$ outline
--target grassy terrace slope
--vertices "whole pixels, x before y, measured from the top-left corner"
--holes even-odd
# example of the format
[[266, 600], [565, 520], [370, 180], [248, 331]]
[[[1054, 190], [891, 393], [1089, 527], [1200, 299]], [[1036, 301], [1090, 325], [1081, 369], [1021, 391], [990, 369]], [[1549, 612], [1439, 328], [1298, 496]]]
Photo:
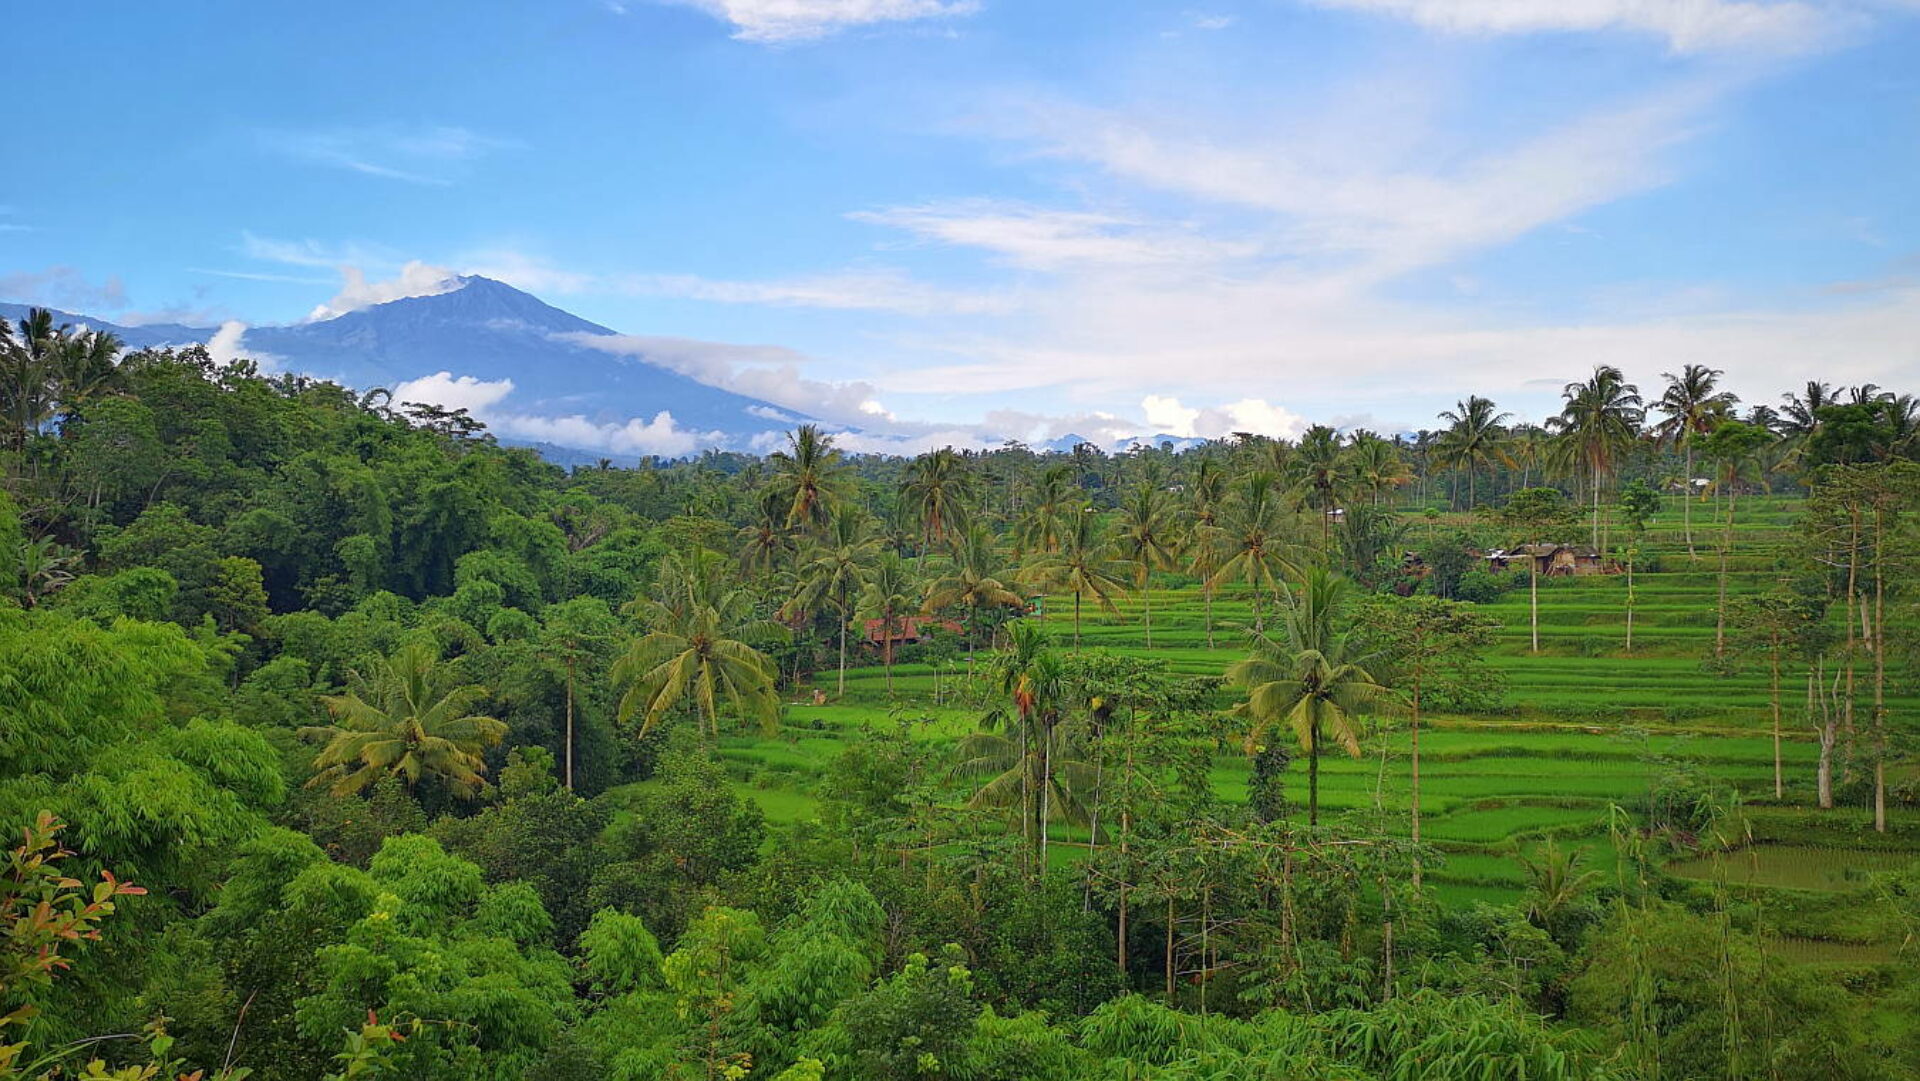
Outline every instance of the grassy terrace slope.
[[[1519, 892], [1523, 874], [1512, 855], [1548, 835], [1604, 850], [1608, 807], [1641, 800], [1663, 761], [1682, 760], [1751, 801], [1762, 838], [1770, 827], [1772, 760], [1766, 675], [1758, 666], [1727, 676], [1710, 673], [1700, 662], [1713, 651], [1719, 535], [1712, 504], [1701, 503], [1695, 513], [1696, 560], [1686, 554], [1677, 511], [1663, 514], [1640, 545], [1632, 653], [1624, 649], [1626, 582], [1614, 575], [1541, 582], [1539, 654], [1529, 650], [1527, 593], [1518, 588], [1485, 607], [1505, 624], [1491, 659], [1509, 681], [1506, 709], [1489, 716], [1436, 716], [1423, 743], [1423, 834], [1449, 856], [1431, 875], [1450, 900], [1511, 899]], [[737, 766], [738, 786], [777, 820], [811, 815], [810, 785], [843, 746], [867, 728], [911, 716], [922, 739], [950, 742], [969, 729], [979, 709], [954, 703], [955, 692], [982, 694], [950, 671], [939, 680], [945, 702], [934, 706], [935, 675], [925, 663], [902, 663], [896, 666], [891, 698], [877, 664], [849, 671], [846, 700], [823, 707], [793, 705], [777, 738], [730, 737], [722, 753]], [[1154, 649], [1145, 649], [1140, 598], [1129, 598], [1116, 615], [1083, 605], [1083, 647], [1165, 659], [1184, 675], [1217, 675], [1239, 655], [1236, 626], [1251, 620], [1245, 600], [1223, 595], [1214, 603], [1215, 647], [1208, 648], [1203, 597], [1191, 580], [1162, 575], [1152, 595]], [[1329, 808], [1379, 814], [1393, 828], [1405, 828], [1408, 786], [1404, 731], [1384, 724], [1368, 742], [1365, 758], [1324, 760], [1322, 800]], [[1815, 857], [1793, 848], [1767, 851], [1772, 867], [1748, 878], [1763, 884], [1832, 890], [1860, 883], [1855, 868], [1876, 868], [1905, 855], [1848, 855], [1866, 814], [1857, 786], [1828, 818], [1843, 840]], [[1776, 498], [1744, 500], [1734, 534], [1728, 596], [1764, 590], [1774, 582], [1779, 553], [1792, 534], [1796, 501]], [[1787, 691], [1787, 806], [1811, 806], [1815, 754], [1810, 730], [1798, 720], [1798, 684]], [[1227, 745], [1212, 772], [1216, 789], [1226, 798], [1244, 798], [1249, 763]], [[1071, 598], [1049, 598], [1047, 619], [1064, 646], [1071, 639]], [[1891, 845], [1919, 848], [1920, 817], [1898, 809]], [[1892, 702], [1896, 725], [1920, 708], [1910, 679], [1903, 679]], [[1305, 763], [1294, 762], [1289, 794], [1304, 801]]]

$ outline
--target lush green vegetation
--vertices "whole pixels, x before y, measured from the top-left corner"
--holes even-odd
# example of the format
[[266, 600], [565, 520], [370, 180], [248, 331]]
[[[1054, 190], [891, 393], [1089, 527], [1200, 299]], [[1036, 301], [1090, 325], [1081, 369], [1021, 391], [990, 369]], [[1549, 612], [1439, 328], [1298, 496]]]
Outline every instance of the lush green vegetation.
[[1738, 414], [1704, 369], [1683, 371], [1649, 411], [1615, 371], [1567, 387], [1568, 410], [1547, 431], [1519, 427], [1475, 397], [1414, 438], [1312, 429], [1295, 442], [1243, 437], [1188, 451], [931, 453], [910, 461], [845, 457], [809, 427], [781, 454], [563, 471], [493, 441], [467, 417], [177, 352], [118, 354], [112, 343], [31, 321], [0, 338], [5, 494], [0, 511], [0, 815], [22, 838], [0, 881], [0, 1078], [816, 1079], [1914, 1077], [1920, 1069], [1916, 770], [1915, 407], [1909, 398], [1820, 387]]

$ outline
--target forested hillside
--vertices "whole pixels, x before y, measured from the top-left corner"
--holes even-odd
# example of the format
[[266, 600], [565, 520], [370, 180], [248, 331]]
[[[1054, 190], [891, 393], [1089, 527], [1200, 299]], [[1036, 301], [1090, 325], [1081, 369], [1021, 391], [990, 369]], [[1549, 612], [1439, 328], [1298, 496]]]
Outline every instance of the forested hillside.
[[0, 337], [0, 817], [17, 840], [0, 882], [0, 1078], [508, 1081], [703, 1079], [1413, 1079], [1908, 1078], [1920, 1075], [1920, 775], [1913, 756], [1920, 691], [1920, 410], [1908, 395], [1811, 383], [1773, 403], [1737, 403], [1698, 365], [1643, 389], [1606, 367], [1567, 385], [1564, 413], [1536, 429], [1471, 395], [1418, 434], [1308, 429], [1293, 441], [1243, 435], [1190, 449], [934, 451], [911, 459], [847, 456], [809, 425], [781, 452], [562, 471], [455, 413], [183, 351], [142, 350], [30, 315]]

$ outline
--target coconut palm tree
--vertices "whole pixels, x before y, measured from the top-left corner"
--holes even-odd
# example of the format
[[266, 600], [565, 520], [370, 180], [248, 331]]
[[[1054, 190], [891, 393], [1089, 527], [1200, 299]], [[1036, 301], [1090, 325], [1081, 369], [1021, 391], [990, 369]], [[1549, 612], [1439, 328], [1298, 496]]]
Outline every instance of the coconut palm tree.
[[1144, 483], [1136, 489], [1121, 510], [1121, 523], [1117, 539], [1117, 552], [1136, 566], [1136, 582], [1143, 601], [1145, 647], [1152, 649], [1151, 572], [1173, 567], [1178, 547], [1168, 497], [1164, 492]]
[[1251, 654], [1227, 669], [1227, 682], [1246, 689], [1247, 697], [1234, 711], [1248, 722], [1247, 753], [1255, 753], [1282, 726], [1290, 728], [1309, 757], [1309, 824], [1317, 824], [1319, 758], [1323, 744], [1330, 739], [1358, 758], [1362, 715], [1388, 704], [1388, 691], [1366, 668], [1373, 658], [1337, 627], [1337, 618], [1348, 588], [1345, 580], [1321, 568], [1313, 568], [1297, 587], [1284, 589], [1280, 636], [1253, 633]]
[[775, 471], [773, 485], [786, 509], [785, 526], [815, 532], [825, 527], [846, 497], [846, 466], [830, 435], [822, 433], [816, 425], [805, 424], [788, 434], [788, 449], [767, 456]]
[[756, 616], [751, 592], [726, 583], [720, 556], [698, 550], [692, 555], [670, 554], [664, 564], [656, 596], [636, 598], [623, 611], [638, 617], [647, 630], [609, 670], [613, 682], [626, 686], [617, 713], [624, 723], [639, 714], [643, 734], [657, 725], [676, 705], [690, 701], [699, 714], [704, 733], [717, 739], [722, 699], [767, 731], [777, 724], [779, 702], [775, 691], [776, 667], [756, 646], [786, 640], [787, 628]]
[[994, 608], [1018, 609], [1024, 605], [1024, 599], [1012, 586], [1012, 573], [1003, 563], [989, 531], [977, 522], [956, 535], [949, 561], [928, 584], [924, 607], [927, 612], [958, 606], [967, 610], [969, 665], [971, 670], [976, 626], [980, 612]]
[[1359, 491], [1367, 495], [1371, 503], [1378, 504], [1384, 492], [1406, 486], [1412, 482], [1413, 474], [1405, 457], [1395, 443], [1369, 431], [1362, 430], [1354, 432], [1348, 452], [1350, 461], [1349, 470]]
[[1272, 473], [1257, 472], [1247, 475], [1224, 503], [1218, 526], [1218, 567], [1207, 581], [1210, 588], [1237, 581], [1251, 589], [1255, 631], [1264, 630], [1261, 596], [1275, 591], [1281, 579], [1297, 570], [1290, 553], [1300, 548], [1284, 536], [1283, 512]]
[[1662, 373], [1668, 384], [1655, 406], [1666, 418], [1652, 430], [1657, 440], [1684, 449], [1688, 498], [1683, 503], [1683, 533], [1690, 557], [1697, 558], [1691, 526], [1691, 513], [1695, 443], [1731, 414], [1738, 401], [1737, 395], [1716, 389], [1723, 371], [1699, 364], [1686, 364], [1679, 374]]
[[888, 694], [893, 692], [892, 668], [895, 642], [905, 631], [908, 621], [921, 607], [921, 588], [907, 563], [895, 552], [882, 552], [873, 565], [861, 592], [856, 613], [860, 619], [878, 622], [881, 635], [881, 650]]
[[1437, 438], [1433, 447], [1433, 461], [1437, 467], [1466, 472], [1469, 487], [1468, 510], [1471, 516], [1477, 508], [1476, 478], [1480, 470], [1505, 461], [1504, 448], [1507, 432], [1505, 425], [1512, 414], [1499, 411], [1492, 400], [1471, 394], [1466, 400], [1457, 402], [1455, 409], [1442, 411], [1437, 415], [1449, 425]]
[[1036, 486], [1031, 504], [1016, 530], [1016, 554], [1049, 553], [1057, 549], [1068, 526], [1082, 511], [1085, 505], [1085, 494], [1073, 481], [1072, 467], [1063, 464], [1050, 467], [1042, 473]]
[[8, 420], [10, 446], [18, 452], [41, 426], [108, 386], [116, 374], [115, 361], [124, 344], [111, 333], [54, 324], [51, 311], [35, 308], [15, 324], [0, 319], [0, 415]]
[[1352, 480], [1347, 459], [1335, 428], [1316, 424], [1304, 433], [1286, 462], [1285, 470], [1279, 474], [1286, 482], [1296, 505], [1320, 512], [1323, 550], [1330, 548], [1331, 528], [1331, 512], [1339, 507]]
[[783, 562], [797, 551], [793, 531], [786, 524], [787, 507], [784, 493], [770, 486], [762, 490], [753, 519], [737, 533], [740, 542], [739, 565], [742, 573], [757, 578], [764, 584], [769, 581]]
[[1127, 578], [1133, 567], [1132, 563], [1115, 554], [1113, 545], [1106, 533], [1104, 520], [1089, 507], [1083, 507], [1080, 513], [1064, 524], [1056, 549], [1033, 557], [1023, 569], [1023, 578], [1041, 589], [1071, 592], [1074, 598], [1074, 625], [1073, 648], [1079, 650], [1082, 604], [1087, 597], [1110, 612], [1118, 612], [1114, 598], [1125, 592]]
[[998, 663], [998, 687], [1012, 709], [1001, 708], [987, 715], [985, 730], [967, 737], [960, 745], [961, 760], [954, 772], [962, 776], [990, 778], [969, 800], [968, 807], [1016, 809], [1036, 865], [1044, 875], [1047, 861], [1047, 824], [1058, 820], [1082, 825], [1091, 819], [1076, 792], [1091, 784], [1093, 770], [1081, 760], [1061, 757], [1058, 745], [1068, 691], [1065, 667], [1042, 627], [1032, 623], [1016, 623], [1010, 628], [1009, 647]]
[[1565, 406], [1561, 414], [1549, 420], [1562, 459], [1582, 467], [1591, 491], [1593, 546], [1604, 551], [1600, 514], [1600, 496], [1606, 478], [1614, 469], [1619, 459], [1638, 439], [1645, 410], [1637, 387], [1627, 382], [1619, 368], [1609, 365], [1597, 366], [1589, 379], [1564, 385]]
[[860, 508], [850, 505], [841, 508], [834, 514], [823, 537], [811, 548], [798, 569], [796, 593], [786, 606], [789, 616], [820, 611], [824, 606], [834, 608], [839, 618], [839, 669], [837, 694], [844, 696], [847, 655], [847, 629], [853, 617], [856, 599], [865, 586], [870, 569], [881, 548], [879, 538], [873, 535], [869, 520]]
[[417, 641], [376, 662], [369, 676], [357, 676], [349, 693], [320, 699], [335, 722], [331, 725], [301, 728], [301, 736], [326, 741], [313, 762], [316, 773], [307, 787], [329, 786], [336, 796], [359, 792], [384, 776], [399, 776], [412, 789], [425, 780], [439, 781], [458, 798], [473, 798], [485, 788], [485, 749], [500, 743], [508, 726], [495, 718], [471, 712], [486, 693], [482, 686], [459, 683], [454, 667], [441, 664], [437, 650]]
[[922, 553], [949, 540], [956, 530], [963, 528], [970, 516], [975, 496], [975, 478], [965, 458], [950, 446], [917, 456], [907, 467], [900, 488], [901, 498], [920, 525]]

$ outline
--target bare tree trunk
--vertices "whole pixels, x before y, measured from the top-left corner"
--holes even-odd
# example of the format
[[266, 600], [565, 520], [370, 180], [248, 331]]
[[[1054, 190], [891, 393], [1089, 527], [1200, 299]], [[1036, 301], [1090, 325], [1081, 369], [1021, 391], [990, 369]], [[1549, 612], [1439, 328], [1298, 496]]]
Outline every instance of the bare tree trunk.
[[842, 618], [839, 634], [839, 666], [837, 690], [837, 697], [844, 698], [847, 661], [847, 627], [848, 619]]
[[1884, 598], [1885, 594], [1884, 555], [1887, 539], [1883, 511], [1876, 508], [1875, 521], [1873, 626], [1869, 646], [1873, 655], [1874, 818], [1876, 831], [1885, 834], [1887, 830], [1885, 764], [1887, 749], [1886, 735]]
[[1773, 635], [1770, 651], [1770, 697], [1772, 717], [1772, 734], [1774, 758], [1774, 784], [1776, 801], [1784, 798], [1784, 789], [1782, 747], [1782, 718], [1780, 676], [1780, 646], [1777, 631]]
[[574, 788], [574, 728], [575, 660], [569, 655], [567, 667], [565, 730], [565, 787], [571, 793]]
[[[1421, 884], [1422, 866], [1418, 849], [1421, 839], [1420, 774], [1420, 751], [1419, 742], [1422, 696], [1421, 675], [1417, 670], [1414, 674], [1410, 735], [1411, 791], [1411, 840], [1415, 848], [1412, 858], [1412, 884], [1418, 890]], [[1389, 960], [1391, 956], [1391, 947], [1389, 943]]]
[[1694, 454], [1690, 431], [1682, 436], [1686, 450], [1683, 507], [1683, 530], [1690, 560], [1697, 558], [1691, 526], [1691, 503], [1693, 499], [1693, 490]]
[[1730, 486], [1727, 513], [1720, 556], [1715, 642], [1715, 658], [1724, 658], [1725, 642], [1726, 604], [1730, 551], [1733, 539], [1735, 507], [1738, 501]]

